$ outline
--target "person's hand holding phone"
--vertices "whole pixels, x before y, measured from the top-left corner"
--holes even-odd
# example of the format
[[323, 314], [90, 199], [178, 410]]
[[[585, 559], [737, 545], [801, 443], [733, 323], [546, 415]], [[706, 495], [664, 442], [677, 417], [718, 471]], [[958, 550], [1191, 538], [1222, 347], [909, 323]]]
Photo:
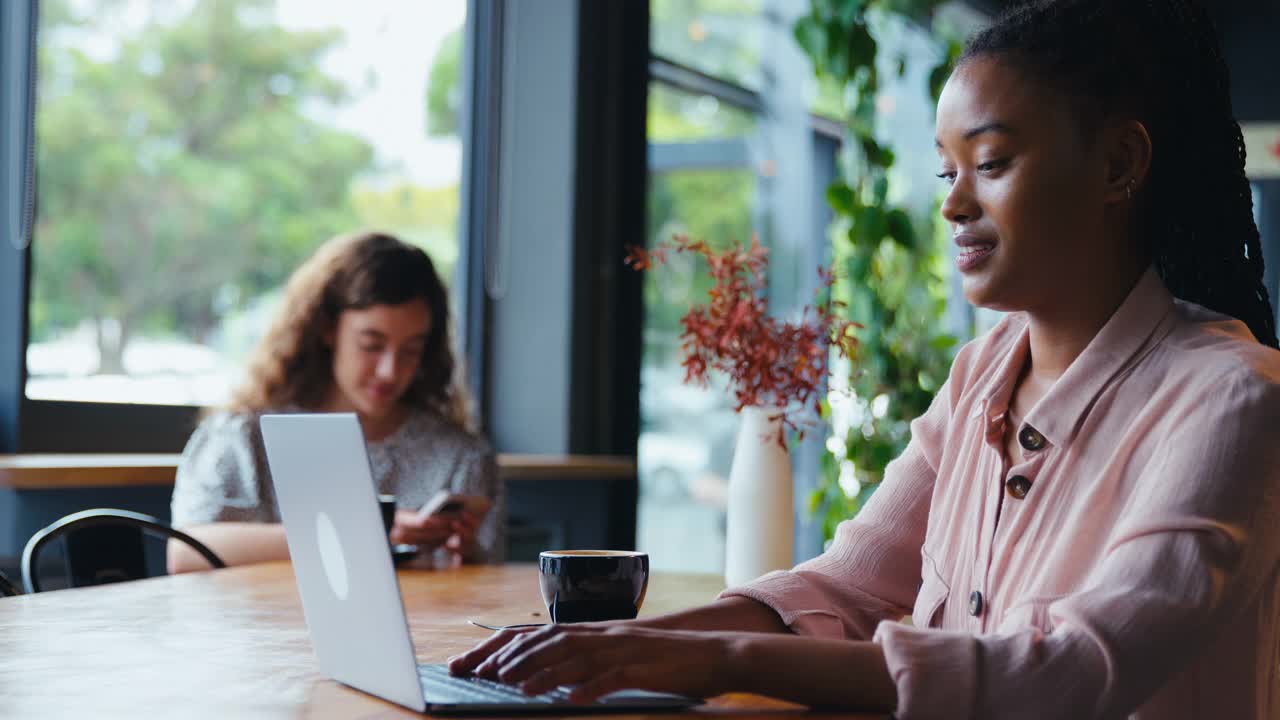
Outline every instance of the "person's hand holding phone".
[[454, 555], [455, 563], [474, 555], [477, 548], [476, 536], [482, 517], [477, 516], [470, 511], [463, 509], [449, 518], [450, 526], [452, 533], [445, 542], [445, 547]]
[[448, 517], [441, 515], [424, 515], [417, 511], [398, 509], [395, 514], [393, 526], [389, 534], [390, 542], [394, 545], [417, 545], [423, 551], [433, 550], [445, 544], [455, 532]]
[[476, 555], [478, 550], [476, 535], [481, 522], [489, 510], [490, 502], [487, 497], [476, 495], [466, 495], [440, 491], [425, 504], [416, 515], [424, 530], [430, 528], [433, 534], [441, 527], [444, 531], [444, 536], [428, 547], [432, 549], [442, 546], [452, 553], [455, 565]]

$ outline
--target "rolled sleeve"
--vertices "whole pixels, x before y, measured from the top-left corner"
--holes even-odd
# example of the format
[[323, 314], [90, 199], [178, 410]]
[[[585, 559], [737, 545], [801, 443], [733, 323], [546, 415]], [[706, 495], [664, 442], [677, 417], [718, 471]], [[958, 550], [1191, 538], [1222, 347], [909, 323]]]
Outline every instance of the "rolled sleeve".
[[889, 673], [897, 688], [899, 701], [896, 716], [902, 720], [914, 718], [965, 718], [972, 717], [980, 664], [978, 640], [970, 633], [915, 628], [895, 621], [883, 621], [877, 629], [872, 640], [882, 646]]

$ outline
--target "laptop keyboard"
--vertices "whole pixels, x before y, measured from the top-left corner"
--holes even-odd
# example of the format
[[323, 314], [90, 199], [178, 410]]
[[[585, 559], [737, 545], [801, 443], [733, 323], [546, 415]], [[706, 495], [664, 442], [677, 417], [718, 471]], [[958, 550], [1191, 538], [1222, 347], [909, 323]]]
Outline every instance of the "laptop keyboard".
[[461, 704], [535, 704], [568, 703], [568, 692], [559, 688], [537, 696], [527, 696], [512, 686], [474, 676], [460, 677], [450, 675], [445, 665], [419, 665], [419, 674], [425, 697], [432, 703]]

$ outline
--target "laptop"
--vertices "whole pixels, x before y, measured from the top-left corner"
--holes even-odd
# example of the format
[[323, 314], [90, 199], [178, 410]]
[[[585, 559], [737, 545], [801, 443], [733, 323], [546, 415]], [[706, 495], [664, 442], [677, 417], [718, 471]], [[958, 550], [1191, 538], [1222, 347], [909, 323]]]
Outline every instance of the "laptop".
[[686, 697], [636, 690], [620, 691], [589, 705], [569, 704], [564, 687], [540, 696], [525, 696], [513, 687], [477, 678], [453, 678], [443, 665], [418, 665], [378, 504], [361, 426], [355, 414], [289, 414], [261, 416], [260, 425], [308, 630], [322, 673], [340, 683], [414, 710], [444, 715], [547, 712], [627, 712], [684, 709], [700, 702]]

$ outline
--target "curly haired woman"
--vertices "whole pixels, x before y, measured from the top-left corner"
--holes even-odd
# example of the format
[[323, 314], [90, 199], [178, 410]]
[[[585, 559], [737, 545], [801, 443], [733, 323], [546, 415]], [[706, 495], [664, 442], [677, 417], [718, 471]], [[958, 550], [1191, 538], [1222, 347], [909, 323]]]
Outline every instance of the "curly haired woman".
[[[278, 314], [252, 360], [245, 383], [235, 393], [229, 405], [207, 416], [189, 440], [179, 467], [172, 502], [172, 523], [206, 543], [229, 565], [284, 559], [289, 555], [256, 418], [274, 412], [355, 412], [362, 423], [378, 493], [395, 494], [398, 506], [391, 534], [392, 542], [414, 544], [427, 551], [440, 549], [465, 562], [500, 562], [503, 546], [502, 492], [491, 451], [474, 430], [469, 413], [469, 399], [450, 346], [448, 294], [425, 252], [386, 234], [370, 233], [335, 238], [320, 248], [290, 279]], [[415, 510], [438, 490], [490, 497], [494, 506], [483, 519], [464, 514], [457, 519], [419, 517]], [[172, 573], [208, 567], [184, 546], [170, 546], [169, 566]]]

